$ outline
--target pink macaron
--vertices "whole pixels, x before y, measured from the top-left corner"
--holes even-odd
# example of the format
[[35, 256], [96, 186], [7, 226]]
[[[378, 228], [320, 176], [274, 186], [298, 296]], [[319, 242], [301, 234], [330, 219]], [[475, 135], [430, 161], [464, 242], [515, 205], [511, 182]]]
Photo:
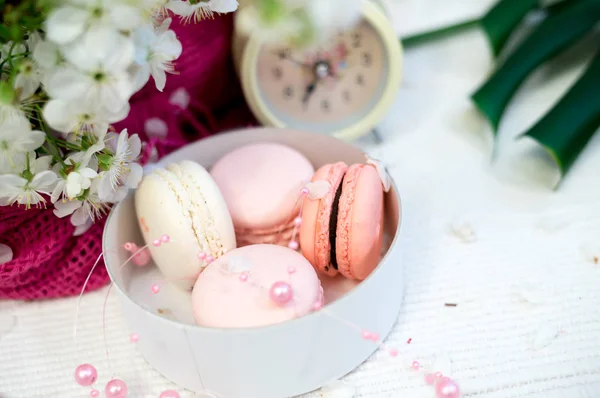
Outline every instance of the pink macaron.
[[210, 172], [225, 199], [231, 215], [235, 230], [238, 246], [262, 243], [288, 245], [292, 238], [295, 225], [294, 221], [300, 210], [300, 192], [306, 183], [309, 182], [314, 172], [314, 168], [308, 159], [296, 150], [282, 144], [265, 142], [240, 147], [220, 158], [213, 166]]
[[256, 327], [279, 323], [300, 317], [320, 308], [323, 304], [323, 290], [314, 268], [301, 254], [288, 248], [276, 245], [250, 245], [229, 252], [208, 266], [198, 278], [192, 291], [192, 302], [193, 314], [197, 324], [205, 327], [230, 328]]
[[305, 198], [303, 206], [302, 223], [300, 230], [300, 243], [303, 255], [310, 261], [317, 270], [330, 276], [340, 273], [348, 279], [364, 280], [376, 267], [380, 259], [383, 240], [383, 208], [384, 190], [381, 177], [375, 167], [369, 164], [356, 164], [349, 166], [342, 162], [326, 165], [318, 169], [311, 181], [327, 181], [330, 187], [329, 191], [322, 197], [317, 199]]

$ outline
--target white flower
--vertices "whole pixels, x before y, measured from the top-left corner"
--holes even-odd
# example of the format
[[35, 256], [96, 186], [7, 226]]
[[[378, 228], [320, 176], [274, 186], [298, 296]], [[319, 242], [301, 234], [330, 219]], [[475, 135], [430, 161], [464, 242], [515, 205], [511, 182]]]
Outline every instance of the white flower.
[[317, 181], [310, 182], [305, 185], [305, 189], [308, 191], [307, 194], [310, 200], [315, 200], [320, 199], [324, 197], [328, 193], [329, 193], [331, 189], [331, 185], [328, 181], [324, 180], [315, 180]]
[[16, 203], [28, 206], [44, 204], [46, 201], [42, 194], [50, 195], [57, 179], [56, 174], [48, 169], [50, 165], [51, 156], [46, 156], [37, 159], [31, 162], [30, 171], [30, 177], [26, 178], [22, 176], [11, 174], [0, 175], [0, 205], [11, 205]]
[[[0, 265], [8, 262], [12, 260], [13, 258], [13, 252], [11, 247], [5, 244], [0, 244]], [[0, 332], [2, 331], [2, 327], [0, 325]]]
[[107, 212], [108, 206], [99, 199], [97, 193], [97, 186], [98, 180], [94, 179], [90, 188], [84, 200], [68, 200], [64, 198], [61, 200], [54, 203], [55, 209], [53, 213], [58, 217], [61, 218], [71, 215], [71, 223], [77, 227], [82, 226], [90, 221], [88, 220], [94, 221]]
[[12, 117], [5, 120], [0, 120], [0, 172], [16, 171], [21, 172], [17, 169], [22, 166], [25, 154], [38, 148], [44, 143], [45, 135], [42, 131], [32, 131], [28, 120], [22, 117]]
[[169, 29], [171, 18], [166, 18], [161, 25], [155, 28], [150, 23], [139, 27], [134, 33], [134, 41], [136, 44], [136, 54], [135, 59], [137, 66], [135, 73], [136, 89], [140, 89], [148, 80], [151, 74], [159, 91], [164, 89], [166, 82], [166, 72], [173, 73], [174, 71], [173, 61], [181, 55], [182, 50], [182, 46], [180, 42], [173, 31]]
[[78, 38], [87, 30], [91, 30], [98, 27], [107, 27], [122, 31], [130, 31], [138, 25], [142, 20], [142, 9], [127, 1], [111, 0], [72, 0], [66, 4], [53, 10], [47, 18], [45, 30], [49, 39], [59, 44], [66, 44], [71, 42]]
[[19, 65], [19, 72], [14, 81], [14, 87], [18, 94], [19, 100], [23, 100], [32, 96], [36, 92], [40, 85], [42, 77], [41, 71], [31, 59], [25, 58]]
[[[47, 92], [51, 97], [68, 102], [79, 102], [87, 105], [94, 104], [112, 114], [117, 114], [125, 108], [133, 91], [133, 85], [127, 72], [127, 68], [133, 59], [134, 47], [131, 40], [113, 31], [105, 29], [97, 29], [90, 40], [77, 42], [65, 49], [64, 56], [71, 64], [71, 66], [62, 68], [49, 76], [45, 87]], [[88, 45], [87, 41], [95, 44]]]
[[330, 36], [340, 30], [349, 28], [358, 21], [361, 14], [362, 4], [362, 0], [307, 0], [305, 9], [315, 34], [319, 39], [324, 39]]
[[227, 13], [235, 11], [238, 6], [237, 0], [219, 0], [197, 1], [193, 5], [191, 1], [183, 0], [171, 0], [164, 6], [175, 14], [180, 16], [184, 21], [188, 22], [192, 20], [196, 22], [205, 18], [212, 17], [213, 13]]
[[68, 198], [72, 199], [82, 194], [86, 189], [90, 188], [92, 179], [98, 175], [96, 171], [86, 167], [70, 173], [69, 174], [66, 181], [66, 190]]
[[135, 162], [139, 155], [141, 150], [141, 142], [138, 135], [134, 134], [130, 138], [126, 128], [118, 136], [114, 154], [107, 165], [108, 170], [100, 172], [100, 180], [98, 188], [99, 198], [104, 201], [116, 203], [124, 198], [130, 188], [136, 188], [142, 178], [143, 172], [143, 168]]
[[43, 114], [44, 118], [50, 127], [64, 134], [75, 132], [75, 133], [88, 132], [92, 130], [94, 126], [104, 126], [104, 132], [110, 123], [115, 123], [124, 119], [129, 112], [130, 107], [128, 102], [122, 109], [114, 113], [110, 113], [93, 103], [88, 104], [81, 102], [74, 101], [70, 102], [58, 99], [54, 99], [47, 102], [43, 110]]

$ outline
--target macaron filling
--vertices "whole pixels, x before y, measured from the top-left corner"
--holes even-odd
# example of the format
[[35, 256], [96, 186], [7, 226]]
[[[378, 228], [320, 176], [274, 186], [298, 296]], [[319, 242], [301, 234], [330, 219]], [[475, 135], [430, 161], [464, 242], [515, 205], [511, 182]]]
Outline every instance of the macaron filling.
[[338, 270], [338, 266], [336, 254], [336, 241], [338, 218], [340, 198], [341, 198], [344, 176], [345, 178], [345, 173], [344, 173], [337, 188], [332, 205], [329, 223], [329, 232], [330, 254], [330, 262], [332, 266], [335, 270]]

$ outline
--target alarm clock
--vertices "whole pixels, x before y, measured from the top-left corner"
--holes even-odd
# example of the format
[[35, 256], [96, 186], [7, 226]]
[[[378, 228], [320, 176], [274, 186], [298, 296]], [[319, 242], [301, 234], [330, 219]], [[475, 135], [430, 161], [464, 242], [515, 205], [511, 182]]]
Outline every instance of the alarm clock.
[[331, 135], [346, 140], [352, 140], [371, 132], [392, 104], [399, 89], [402, 71], [402, 51], [400, 42], [390, 21], [380, 6], [370, 1], [364, 1], [361, 16], [351, 29], [339, 32], [317, 46], [308, 48], [294, 48], [282, 43], [267, 42], [258, 35], [247, 37], [237, 30], [233, 42], [234, 59], [246, 100], [252, 112], [263, 125], [316, 132]]

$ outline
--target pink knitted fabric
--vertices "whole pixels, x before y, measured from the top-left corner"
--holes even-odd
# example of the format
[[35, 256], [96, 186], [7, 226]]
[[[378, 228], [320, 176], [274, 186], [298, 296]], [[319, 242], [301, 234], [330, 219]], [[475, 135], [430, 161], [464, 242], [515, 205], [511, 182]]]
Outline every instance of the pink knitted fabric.
[[[173, 27], [182, 43], [184, 52], [175, 65], [179, 74], [167, 76], [167, 84], [163, 93], [157, 91], [152, 78], [147, 86], [131, 99], [131, 111], [127, 119], [114, 126], [118, 130], [128, 128], [130, 133], [138, 133], [147, 144], [144, 151], [146, 160], [159, 157], [187, 143], [216, 132], [256, 123], [245, 105], [234, 69], [231, 56], [232, 14], [184, 26], [174, 20]], [[31, 300], [45, 298], [53, 298], [78, 294], [94, 262], [101, 252], [101, 238], [105, 219], [98, 221], [84, 235], [77, 237], [72, 236], [74, 229], [68, 217], [60, 219], [53, 215], [52, 208], [26, 210], [17, 206], [7, 207], [0, 206], [0, 241], [13, 249], [13, 260], [0, 265], [0, 299], [7, 298]], [[91, 277], [86, 291], [97, 289], [109, 281], [103, 262], [100, 263]], [[149, 119], [159, 119], [166, 127], [166, 136], [146, 134], [146, 126]], [[175, 100], [173, 94], [183, 90], [190, 101]]]

